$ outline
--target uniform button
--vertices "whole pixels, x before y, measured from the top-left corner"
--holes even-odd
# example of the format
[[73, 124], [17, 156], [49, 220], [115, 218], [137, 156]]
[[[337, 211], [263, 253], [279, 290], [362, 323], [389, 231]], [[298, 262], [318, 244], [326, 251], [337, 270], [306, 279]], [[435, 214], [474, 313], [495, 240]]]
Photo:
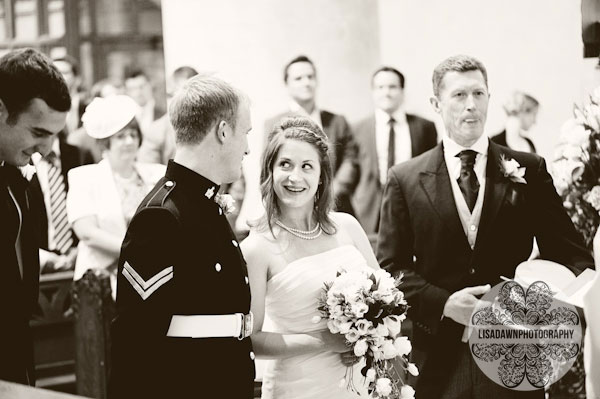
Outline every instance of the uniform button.
[[247, 276], [245, 278], [245, 283], [248, 284], [249, 284], [249, 280]]
[[471, 225], [470, 228], [471, 231], [474, 231], [478, 228], [474, 225]]
[[233, 240], [232, 241], [232, 245], [233, 243], [234, 247], [238, 247], [238, 245], [239, 245], [237, 241]]
[[221, 271], [222, 267], [220, 263], [216, 263], [215, 268], [216, 271], [219, 272]]
[[221, 208], [219, 206], [219, 214], [222, 215], [222, 213], [223, 213]]
[[476, 269], [473, 268], [469, 269], [469, 274], [473, 275], [474, 273], [475, 275], [475, 270]]
[[255, 360], [255, 355], [253, 351], [251, 351], [249, 355], [251, 360]]
[[174, 185], [173, 181], [172, 181], [169, 180], [165, 182], [165, 186], [168, 187], [172, 187]]

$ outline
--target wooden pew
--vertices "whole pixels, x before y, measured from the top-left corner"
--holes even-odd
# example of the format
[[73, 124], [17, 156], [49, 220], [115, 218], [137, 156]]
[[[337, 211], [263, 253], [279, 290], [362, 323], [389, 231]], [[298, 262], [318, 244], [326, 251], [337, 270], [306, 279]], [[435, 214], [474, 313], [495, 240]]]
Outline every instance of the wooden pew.
[[8, 382], [0, 380], [0, 398], [21, 399], [82, 399], [85, 397], [72, 395], [67, 393], [60, 393], [38, 388], [34, 388], [27, 386]]
[[36, 379], [36, 386], [43, 388], [50, 388], [56, 390], [75, 393], [75, 350], [73, 324], [73, 316], [70, 310], [73, 275], [72, 270], [49, 274], [44, 274], [40, 278], [39, 308], [31, 323], [34, 345], [34, 356]]

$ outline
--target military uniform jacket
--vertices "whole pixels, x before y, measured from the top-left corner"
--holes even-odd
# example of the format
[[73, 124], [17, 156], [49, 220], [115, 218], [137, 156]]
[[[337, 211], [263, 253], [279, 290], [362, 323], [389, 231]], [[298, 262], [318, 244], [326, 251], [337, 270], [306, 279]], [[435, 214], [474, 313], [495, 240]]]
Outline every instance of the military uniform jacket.
[[176, 338], [166, 336], [173, 315], [221, 315], [250, 312], [250, 293], [246, 265], [235, 237], [227, 221], [223, 209], [213, 200], [220, 187], [196, 173], [170, 160], [165, 175], [143, 201], [131, 222], [124, 240], [119, 261], [117, 291], [117, 314], [112, 327], [112, 367], [109, 396], [114, 398], [151, 397], [214, 397], [249, 398], [253, 397], [254, 361], [250, 339], [224, 338]]

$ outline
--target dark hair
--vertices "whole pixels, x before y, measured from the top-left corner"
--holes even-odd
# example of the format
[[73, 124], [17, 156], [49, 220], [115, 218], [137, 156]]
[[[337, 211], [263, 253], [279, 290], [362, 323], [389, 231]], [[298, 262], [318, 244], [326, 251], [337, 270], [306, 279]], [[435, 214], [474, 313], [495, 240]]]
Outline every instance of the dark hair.
[[172, 76], [176, 78], [181, 78], [188, 79], [199, 74], [198, 73], [193, 67], [187, 66], [181, 66], [174, 70]]
[[299, 55], [294, 58], [285, 65], [284, 70], [284, 82], [287, 83], [288, 75], [288, 71], [291, 65], [295, 64], [296, 63], [304, 62], [309, 63], [312, 67], [314, 71], [315, 77], [316, 75], [316, 69], [314, 63], [307, 56], [303, 55]]
[[483, 75], [486, 87], [488, 86], [487, 72], [485, 66], [480, 61], [473, 57], [465, 55], [456, 55], [451, 57], [450, 57], [440, 63], [434, 70], [432, 79], [434, 95], [439, 97], [440, 88], [442, 80], [446, 73], [454, 71], [455, 72], [462, 72], [475, 71], [479, 70]]
[[110, 149], [110, 138], [127, 128], [133, 128], [136, 130], [138, 139], [139, 139], [138, 150], [142, 143], [143, 137], [140, 126], [135, 117], [129, 122], [129, 123], [114, 134], [108, 137], [100, 139], [96, 139], [96, 143], [101, 150], [102, 151]]
[[176, 134], [176, 143], [196, 144], [201, 142], [212, 127], [221, 121], [225, 121], [234, 129], [236, 124], [238, 108], [242, 99], [246, 99], [245, 95], [222, 79], [206, 75], [198, 75], [188, 80], [173, 98], [169, 110], [169, 117]]
[[138, 68], [133, 68], [135, 69], [128, 69], [125, 74], [125, 80], [133, 79], [141, 76], [142, 77], [146, 78], [146, 80], [150, 81], [149, 77], [143, 70]]
[[328, 149], [328, 140], [321, 128], [308, 117], [298, 116], [284, 118], [276, 123], [269, 135], [266, 148], [263, 154], [261, 165], [260, 186], [263, 201], [266, 211], [265, 216], [257, 221], [249, 223], [250, 226], [266, 230], [267, 227], [273, 234], [272, 225], [272, 217], [280, 212], [273, 184], [273, 167], [282, 146], [286, 140], [296, 140], [310, 144], [318, 151], [321, 171], [320, 181], [315, 198], [314, 214], [317, 222], [321, 225], [324, 232], [332, 235], [336, 230], [335, 226], [328, 215], [333, 207], [332, 179], [333, 175]]
[[394, 68], [389, 66], [382, 66], [373, 73], [371, 81], [372, 83], [375, 77], [375, 76], [381, 72], [390, 72], [396, 74], [399, 80], [399, 82], [400, 86], [403, 90], [405, 86], [405, 78], [403, 74], [401, 72]]
[[79, 76], [79, 64], [75, 58], [67, 54], [65, 54], [62, 56], [52, 58], [53, 62], [57, 62], [61, 61], [67, 63], [71, 66], [71, 68], [73, 75], [78, 76]]
[[8, 124], [16, 121], [18, 116], [27, 108], [33, 99], [38, 98], [42, 100], [51, 108], [59, 112], [66, 112], [70, 110], [71, 100], [68, 88], [62, 75], [52, 63], [50, 59], [38, 51], [30, 48], [26, 48], [9, 52], [0, 59], [0, 98], [8, 112]]

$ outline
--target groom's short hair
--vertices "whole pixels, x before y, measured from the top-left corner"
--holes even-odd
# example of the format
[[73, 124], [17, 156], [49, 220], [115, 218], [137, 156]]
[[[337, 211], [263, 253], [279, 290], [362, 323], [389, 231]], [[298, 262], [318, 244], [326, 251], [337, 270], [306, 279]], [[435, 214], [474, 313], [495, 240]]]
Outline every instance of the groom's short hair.
[[198, 75], [188, 80], [173, 98], [169, 108], [169, 117], [175, 132], [177, 144], [199, 144], [211, 129], [221, 121], [226, 121], [234, 130], [236, 123], [239, 104], [247, 99], [245, 94], [223, 80], [213, 76], [205, 75]]
[[487, 71], [484, 65], [477, 59], [471, 56], [465, 55], [456, 55], [443, 60], [434, 70], [432, 79], [434, 96], [439, 97], [440, 90], [443, 78], [446, 73], [454, 71], [455, 72], [466, 72], [479, 70], [483, 75], [486, 87], [488, 86]]

